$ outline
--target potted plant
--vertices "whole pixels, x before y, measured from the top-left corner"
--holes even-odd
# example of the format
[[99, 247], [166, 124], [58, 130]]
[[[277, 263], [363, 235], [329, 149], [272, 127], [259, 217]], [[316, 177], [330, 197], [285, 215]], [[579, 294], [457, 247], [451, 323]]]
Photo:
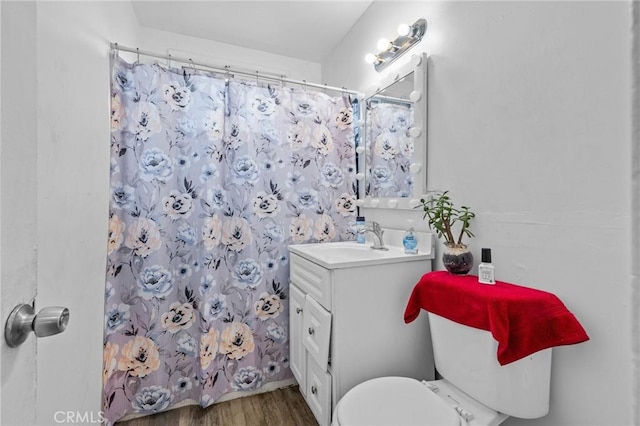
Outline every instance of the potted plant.
[[[462, 243], [465, 235], [470, 238], [474, 236], [470, 229], [470, 222], [475, 216], [468, 206], [463, 206], [456, 208], [448, 195], [448, 191], [434, 193], [430, 199], [421, 199], [419, 204], [416, 208], [422, 207], [424, 214], [423, 219], [427, 220], [429, 228], [436, 230], [438, 237], [444, 238], [443, 264], [450, 273], [457, 274], [467, 274], [471, 269], [473, 265], [473, 256], [466, 244]], [[456, 231], [453, 229], [459, 224], [459, 231], [456, 238]]]

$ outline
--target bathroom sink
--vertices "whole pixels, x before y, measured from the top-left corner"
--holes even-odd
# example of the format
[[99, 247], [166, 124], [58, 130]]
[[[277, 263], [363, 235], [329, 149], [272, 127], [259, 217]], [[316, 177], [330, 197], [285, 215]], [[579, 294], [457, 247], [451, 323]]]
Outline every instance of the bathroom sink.
[[431, 253], [405, 254], [403, 249], [390, 245], [386, 251], [373, 249], [369, 244], [359, 244], [355, 242], [349, 241], [347, 242], [336, 242], [290, 245], [289, 248], [290, 252], [297, 254], [328, 269], [334, 269], [361, 266], [410, 261], [424, 261], [432, 258]]

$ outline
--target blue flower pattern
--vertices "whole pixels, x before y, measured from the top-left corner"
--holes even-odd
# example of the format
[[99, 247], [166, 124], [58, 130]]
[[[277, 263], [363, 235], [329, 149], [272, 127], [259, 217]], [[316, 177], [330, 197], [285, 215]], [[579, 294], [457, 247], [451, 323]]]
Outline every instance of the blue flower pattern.
[[[228, 82], [210, 73], [182, 68], [167, 68], [159, 64], [129, 64], [115, 57], [112, 65], [109, 242], [105, 298], [104, 421], [109, 426], [131, 413], [152, 414], [189, 399], [207, 406], [229, 392], [253, 390], [269, 382], [292, 378], [289, 368], [288, 304], [289, 294], [289, 243], [354, 240], [353, 226], [355, 210], [348, 207], [355, 194], [355, 148], [352, 121], [350, 99], [331, 96], [324, 93], [233, 79]], [[272, 315], [253, 309], [260, 300], [268, 300]]]
[[367, 182], [365, 190], [366, 195], [373, 197], [408, 197], [412, 193], [413, 183], [410, 167], [412, 162], [414, 147], [413, 140], [409, 134], [409, 129], [414, 125], [413, 110], [409, 104], [371, 103], [368, 111], [366, 164]]

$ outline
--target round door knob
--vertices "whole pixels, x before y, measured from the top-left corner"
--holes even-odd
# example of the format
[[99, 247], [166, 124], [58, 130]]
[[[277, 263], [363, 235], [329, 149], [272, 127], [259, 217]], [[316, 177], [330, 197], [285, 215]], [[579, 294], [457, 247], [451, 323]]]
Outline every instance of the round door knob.
[[303, 309], [301, 308], [296, 308], [296, 313], [299, 314], [303, 312]]
[[317, 395], [317, 388], [316, 386], [312, 386], [311, 389], [311, 393], [315, 395], [316, 393]]
[[46, 307], [42, 309], [36, 314], [32, 305], [26, 304], [21, 304], [16, 306], [10, 314], [5, 324], [5, 338], [6, 342], [9, 347], [16, 347], [23, 343], [32, 331], [38, 337], [44, 337], [54, 335], [63, 332], [66, 328], [69, 321], [69, 309], [62, 307]]
[[16, 347], [23, 343], [33, 329], [32, 327], [35, 316], [35, 312], [32, 306], [28, 304], [21, 304], [16, 306], [10, 314], [5, 324], [5, 338], [6, 342], [9, 347]]
[[309, 326], [308, 331], [309, 335], [313, 335], [314, 333], [314, 329], [310, 327]]

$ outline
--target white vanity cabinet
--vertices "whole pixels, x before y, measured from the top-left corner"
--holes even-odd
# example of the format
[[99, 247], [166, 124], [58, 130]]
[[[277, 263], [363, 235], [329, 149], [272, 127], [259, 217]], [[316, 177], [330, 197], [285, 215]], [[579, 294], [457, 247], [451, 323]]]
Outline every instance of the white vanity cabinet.
[[331, 422], [332, 412], [339, 399], [354, 386], [368, 379], [383, 376], [405, 376], [428, 380], [434, 379], [433, 358], [426, 314], [410, 324], [404, 324], [403, 315], [406, 304], [413, 288], [423, 274], [431, 270], [431, 256], [401, 255], [392, 259], [378, 258], [368, 261], [360, 259], [349, 263], [344, 256], [337, 256], [340, 262], [329, 262], [321, 257], [316, 258], [313, 249], [314, 244], [290, 246], [290, 367], [308, 404], [321, 426], [328, 426]]

